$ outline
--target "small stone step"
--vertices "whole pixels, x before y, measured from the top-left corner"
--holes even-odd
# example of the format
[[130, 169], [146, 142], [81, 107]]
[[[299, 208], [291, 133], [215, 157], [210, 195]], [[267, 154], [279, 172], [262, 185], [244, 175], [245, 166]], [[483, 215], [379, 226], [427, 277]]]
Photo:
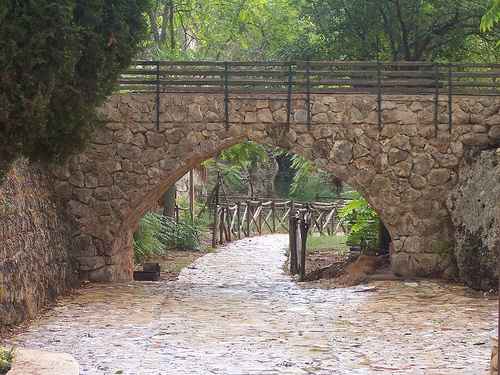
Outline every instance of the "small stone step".
[[79, 375], [79, 364], [71, 355], [63, 353], [55, 353], [36, 350], [24, 349], [16, 349], [12, 368], [7, 375]]

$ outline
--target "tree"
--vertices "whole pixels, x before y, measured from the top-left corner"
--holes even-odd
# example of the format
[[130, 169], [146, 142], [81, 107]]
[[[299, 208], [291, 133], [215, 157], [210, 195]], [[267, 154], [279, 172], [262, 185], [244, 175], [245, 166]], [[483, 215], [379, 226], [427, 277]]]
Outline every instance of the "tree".
[[0, 10], [0, 159], [3, 169], [11, 161], [20, 156], [24, 156], [32, 160], [59, 160], [78, 149], [97, 125], [96, 109], [112, 92], [120, 72], [129, 65], [147, 34], [147, 26], [143, 14], [148, 8], [150, 0], [117, 0], [113, 1], [97, 0], [4, 0]]
[[478, 37], [491, 43], [494, 39], [493, 35], [480, 35], [478, 26], [487, 8], [488, 0], [379, 0], [375, 1], [365, 0], [312, 0], [303, 9], [303, 16], [310, 20], [315, 33], [319, 36], [316, 49], [324, 56], [354, 60], [377, 60], [410, 61], [427, 60], [431, 61], [442, 60], [449, 60], [476, 46]]
[[481, 31], [486, 32], [491, 31], [494, 27], [496, 24], [500, 22], [500, 0], [491, 0], [491, 5], [489, 9], [485, 15], [483, 17], [481, 23]]
[[148, 16], [151, 27], [151, 36], [148, 48], [149, 56], [172, 59], [217, 59], [221, 60], [250, 59], [270, 59], [279, 57], [283, 50], [283, 46], [291, 45], [305, 30], [305, 26], [298, 16], [300, 8], [295, 1], [276, 0], [157, 0], [155, 6]]

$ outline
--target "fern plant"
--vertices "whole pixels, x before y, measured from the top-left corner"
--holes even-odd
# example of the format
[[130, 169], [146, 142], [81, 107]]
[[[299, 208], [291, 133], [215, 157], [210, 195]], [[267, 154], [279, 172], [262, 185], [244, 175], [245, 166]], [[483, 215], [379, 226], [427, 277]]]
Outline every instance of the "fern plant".
[[357, 245], [361, 246], [362, 251], [372, 250], [378, 248], [380, 220], [374, 209], [370, 206], [366, 200], [358, 194], [356, 198], [349, 202], [347, 205], [340, 209], [339, 216], [341, 221], [345, 223], [349, 228], [347, 243], [349, 246]]
[[201, 243], [201, 227], [195, 223], [191, 223], [189, 220], [183, 219], [178, 223], [172, 218], [155, 213], [148, 213], [140, 221], [138, 230], [134, 234], [133, 239], [134, 255], [134, 259], [137, 264], [143, 263], [148, 258], [155, 255], [165, 255], [167, 250], [173, 248], [184, 250], [198, 250]]

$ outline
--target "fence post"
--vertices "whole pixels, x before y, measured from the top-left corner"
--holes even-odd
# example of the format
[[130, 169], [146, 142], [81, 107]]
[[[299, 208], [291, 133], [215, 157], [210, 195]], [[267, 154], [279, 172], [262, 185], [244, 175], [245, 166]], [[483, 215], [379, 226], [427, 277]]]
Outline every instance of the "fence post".
[[276, 233], [276, 210], [275, 203], [274, 199], [271, 203], [271, 208], [272, 226], [272, 233]]
[[306, 257], [307, 239], [309, 226], [307, 222], [306, 221], [306, 214], [302, 220], [300, 220], [299, 230], [301, 231], [301, 243], [300, 272], [299, 280], [303, 281], [305, 280], [306, 272]]
[[262, 216], [264, 207], [262, 203], [262, 201], [260, 201], [259, 204], [258, 209], [261, 209], [259, 210], [258, 223], [258, 231], [259, 235], [262, 235]]
[[247, 232], [247, 237], [250, 237], [251, 223], [251, 207], [250, 200], [247, 200], [247, 208], [246, 212], [247, 216], [246, 218]]
[[175, 208], [175, 218], [176, 224], [179, 224], [180, 219], [179, 216], [180, 209], [178, 205], [176, 203]]
[[290, 274], [293, 275], [297, 274], [298, 270], [297, 269], [298, 265], [297, 250], [296, 219], [290, 215], [289, 222], [289, 250]]
[[224, 232], [225, 222], [224, 207], [221, 207], [220, 216], [220, 220], [219, 218], [220, 223], [219, 240], [220, 244], [224, 244]]
[[219, 207], [220, 206], [216, 205], [214, 207], [214, 219], [212, 233], [212, 247], [215, 248], [216, 248], [218, 244], [217, 240], [218, 232], [218, 213]]
[[236, 221], [237, 225], [237, 233], [238, 239], [241, 239], [241, 222], [240, 218], [241, 210], [241, 204], [238, 200], [237, 205], [236, 211], [237, 219]]

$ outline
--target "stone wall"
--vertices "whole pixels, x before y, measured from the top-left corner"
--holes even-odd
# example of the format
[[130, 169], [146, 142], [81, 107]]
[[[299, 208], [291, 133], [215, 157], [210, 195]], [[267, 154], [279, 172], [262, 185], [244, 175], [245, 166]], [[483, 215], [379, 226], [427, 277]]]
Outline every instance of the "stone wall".
[[74, 285], [77, 278], [68, 253], [71, 248], [68, 221], [64, 219], [59, 208], [54, 201], [51, 192], [52, 181], [48, 178], [41, 167], [29, 165], [25, 162], [17, 162], [0, 185], [0, 325], [10, 325], [31, 317], [45, 304]]
[[448, 276], [455, 271], [453, 258], [454, 230], [446, 204], [448, 195], [457, 183], [464, 152], [469, 147], [487, 147], [500, 141], [500, 97], [455, 97], [452, 103], [453, 122], [449, 129], [447, 103], [441, 102], [436, 114], [432, 96], [398, 96], [384, 97], [381, 128], [378, 123], [377, 100], [376, 95], [311, 95], [312, 123], [308, 127], [305, 97], [297, 95], [292, 102], [291, 124], [286, 125], [287, 103], [267, 96], [232, 99], [229, 105], [229, 128], [224, 125], [224, 96], [215, 94], [163, 94], [160, 99], [159, 120], [156, 124], [156, 95], [140, 93], [115, 94], [101, 109], [108, 122], [95, 135], [86, 151], [74, 157], [54, 174], [57, 192], [65, 200], [68, 211], [75, 222], [75, 250], [82, 276], [95, 281], [130, 280], [132, 273], [132, 234], [139, 220], [173, 183], [192, 167], [231, 146], [247, 140], [271, 147], [280, 147], [311, 160], [320, 168], [333, 174], [364, 195], [383, 220], [393, 239], [392, 269], [395, 273], [408, 276]]
[[450, 196], [448, 203], [455, 229], [455, 252], [460, 278], [469, 286], [475, 289], [488, 290], [498, 288], [498, 269], [497, 265], [500, 248], [500, 148], [495, 150], [480, 151], [476, 150], [469, 150], [464, 158], [458, 184]]

